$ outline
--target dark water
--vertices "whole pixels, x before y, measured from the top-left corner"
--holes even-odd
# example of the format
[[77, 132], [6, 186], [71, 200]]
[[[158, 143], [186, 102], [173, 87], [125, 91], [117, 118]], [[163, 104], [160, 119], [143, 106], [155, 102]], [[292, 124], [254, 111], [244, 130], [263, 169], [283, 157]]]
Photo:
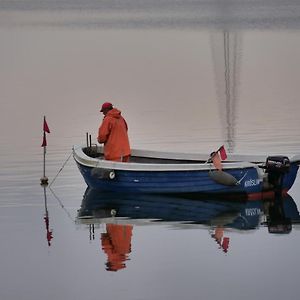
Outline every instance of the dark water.
[[[91, 133], [94, 142], [100, 120], [99, 107], [103, 101], [109, 100], [122, 110], [128, 122], [131, 146], [137, 148], [209, 153], [223, 143], [230, 152], [245, 153], [296, 154], [300, 152], [300, 107], [298, 82], [300, 77], [300, 6], [298, 1], [141, 1], [134, 0], [119, 1], [1, 1], [0, 6], [0, 137], [0, 229], [2, 240], [0, 248], [0, 299], [199, 299], [299, 299], [299, 207], [300, 188], [299, 177], [282, 204], [255, 201], [250, 203], [222, 202], [217, 199], [188, 199], [100, 194], [89, 191], [70, 155], [73, 144], [85, 143], [85, 132]], [[49, 125], [46, 172], [52, 187], [44, 190], [39, 184], [42, 173], [42, 121], [45, 114]]]

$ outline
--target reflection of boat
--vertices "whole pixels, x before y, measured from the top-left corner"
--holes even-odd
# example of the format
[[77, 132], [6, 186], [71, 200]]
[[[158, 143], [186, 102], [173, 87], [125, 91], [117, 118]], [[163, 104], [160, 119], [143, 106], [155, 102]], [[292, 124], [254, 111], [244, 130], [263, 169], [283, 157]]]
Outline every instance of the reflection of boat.
[[88, 186], [104, 191], [108, 191], [132, 193], [183, 193], [222, 194], [254, 194], [277, 189], [289, 190], [293, 184], [295, 180], [300, 160], [300, 155], [289, 158], [283, 156], [269, 157], [256, 156], [248, 157], [239, 155], [228, 155], [227, 160], [222, 162], [222, 170], [217, 170], [211, 160], [207, 159], [207, 155], [175, 153], [169, 153], [154, 151], [132, 150], [131, 162], [119, 162], [103, 160], [102, 147], [94, 146], [85, 147], [81, 146], [73, 146], [73, 153], [74, 158]]
[[[134, 194], [123, 194], [108, 192], [100, 192], [91, 188], [87, 188], [85, 192], [81, 207], [78, 211], [78, 223], [98, 223], [138, 224], [163, 223], [170, 223], [175, 226], [179, 226], [183, 224], [201, 224], [209, 227], [220, 226], [241, 230], [248, 230], [257, 228], [261, 225], [271, 225], [287, 219], [291, 220], [291, 223], [299, 223], [300, 219], [298, 209], [292, 197], [288, 194], [279, 199], [270, 201], [235, 201], [224, 201], [216, 199], [194, 198], [186, 198], [162, 195]], [[272, 213], [276, 210], [277, 214]]]
[[233, 229], [242, 232], [256, 229], [260, 226], [268, 226], [269, 233], [289, 233], [292, 228], [292, 223], [300, 223], [300, 218], [296, 204], [288, 194], [282, 198], [271, 201], [225, 201], [214, 199], [184, 198], [176, 196], [140, 194], [131, 194], [108, 192], [101, 192], [87, 187], [80, 209], [78, 210], [77, 223], [90, 225], [90, 240], [95, 233], [95, 223], [105, 227], [105, 232], [101, 233], [101, 248], [107, 256], [106, 271], [116, 271], [126, 268], [126, 263], [129, 259], [134, 225], [167, 224], [175, 228], [203, 228], [209, 231], [211, 236], [217, 244], [219, 249], [225, 253], [229, 251], [230, 238], [228, 234]]
[[[131, 224], [131, 222], [141, 223], [150, 221], [190, 223], [209, 224], [214, 221], [218, 223], [230, 222], [239, 212], [243, 204], [236, 201], [232, 202], [216, 201], [212, 199], [208, 201], [204, 199], [200, 201], [186, 198], [161, 195], [139, 194], [129, 194], [109, 192], [101, 192], [87, 187], [79, 212], [78, 210], [78, 217], [82, 223], [86, 219], [92, 219], [98, 222], [113, 222], [116, 220]], [[143, 222], [138, 222], [139, 219]]]

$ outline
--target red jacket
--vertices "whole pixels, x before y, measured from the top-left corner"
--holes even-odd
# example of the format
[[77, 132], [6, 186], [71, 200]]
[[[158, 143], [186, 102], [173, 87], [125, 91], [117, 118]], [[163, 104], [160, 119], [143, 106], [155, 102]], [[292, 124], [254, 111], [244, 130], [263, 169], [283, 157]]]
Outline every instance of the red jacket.
[[127, 132], [128, 128], [125, 119], [121, 115], [121, 113], [118, 109], [114, 108], [110, 110], [104, 118], [102, 123], [99, 128], [98, 133], [98, 143], [104, 143], [104, 153], [105, 159], [109, 160], [122, 161], [122, 158], [130, 155], [131, 151], [130, 150], [130, 146]]

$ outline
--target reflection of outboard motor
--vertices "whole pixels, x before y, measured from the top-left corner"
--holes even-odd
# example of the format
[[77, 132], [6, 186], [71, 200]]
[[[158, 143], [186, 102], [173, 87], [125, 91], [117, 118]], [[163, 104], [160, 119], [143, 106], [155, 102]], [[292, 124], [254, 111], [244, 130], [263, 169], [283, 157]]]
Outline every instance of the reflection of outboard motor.
[[288, 157], [284, 156], [269, 156], [266, 161], [265, 169], [268, 174], [268, 182], [274, 187], [275, 191], [281, 191], [282, 189], [283, 180], [284, 174], [288, 172], [290, 167], [290, 161]]
[[267, 220], [269, 233], [283, 234], [287, 234], [291, 232], [292, 230], [292, 224], [291, 219], [286, 217], [283, 205], [283, 201], [282, 197], [279, 196], [271, 203], [268, 209], [268, 213], [269, 215]]

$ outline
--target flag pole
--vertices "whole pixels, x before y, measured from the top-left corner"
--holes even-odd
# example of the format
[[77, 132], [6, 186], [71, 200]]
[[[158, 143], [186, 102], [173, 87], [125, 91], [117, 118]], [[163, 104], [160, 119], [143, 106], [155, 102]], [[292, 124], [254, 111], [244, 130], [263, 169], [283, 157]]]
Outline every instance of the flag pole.
[[44, 115], [43, 132], [43, 141], [42, 145], [43, 149], [43, 176], [40, 180], [42, 186], [47, 186], [48, 184], [48, 179], [46, 175], [46, 148], [47, 144], [46, 137], [46, 131], [49, 132], [50, 132], [48, 126], [46, 122], [46, 118]]
[[[42, 147], [44, 148], [43, 151], [43, 176], [45, 179], [46, 175], [45, 172], [46, 174], [46, 146]], [[46, 135], [45, 131], [44, 133], [44, 137]]]

